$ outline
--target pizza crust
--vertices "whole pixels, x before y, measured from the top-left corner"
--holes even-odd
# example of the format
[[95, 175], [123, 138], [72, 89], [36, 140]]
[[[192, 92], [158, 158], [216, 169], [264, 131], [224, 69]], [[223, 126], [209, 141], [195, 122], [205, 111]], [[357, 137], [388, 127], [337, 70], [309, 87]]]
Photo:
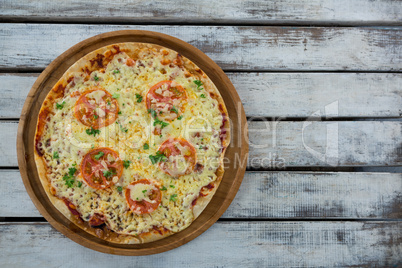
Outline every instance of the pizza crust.
[[[96, 71], [105, 67], [115, 54], [123, 52], [133, 59], [137, 59], [141, 50], [148, 49], [156, 50], [167, 49], [161, 46], [153, 44], [137, 43], [120, 43], [101, 48], [88, 54], [80, 59], [68, 69], [48, 94], [42, 105], [38, 118], [35, 146], [35, 160], [39, 177], [47, 195], [52, 204], [68, 219], [87, 232], [110, 242], [125, 244], [138, 244], [156, 241], [175, 233], [164, 228], [155, 228], [151, 231], [145, 232], [135, 236], [120, 234], [114, 232], [104, 225], [100, 227], [91, 227], [89, 223], [74, 215], [67, 207], [65, 202], [51, 193], [51, 186], [47, 176], [48, 170], [42, 155], [37, 145], [40, 139], [48, 117], [53, 115], [53, 107], [55, 102], [64, 96], [64, 90], [76, 73], [80, 73], [84, 72], [89, 76], [91, 72]], [[226, 134], [221, 141], [222, 143], [222, 152], [220, 156], [220, 165], [216, 172], [217, 178], [211, 183], [213, 186], [208, 193], [197, 197], [193, 210], [194, 220], [199, 216], [206, 207], [216, 192], [222, 179], [224, 173], [223, 160], [226, 149], [230, 142], [230, 123], [228, 119], [228, 114], [223, 99], [213, 83], [193, 62], [186, 58], [181, 56], [183, 66], [194, 76], [204, 83], [204, 87], [215, 100], [219, 103], [219, 107], [223, 116], [226, 120], [223, 127], [227, 130]]]

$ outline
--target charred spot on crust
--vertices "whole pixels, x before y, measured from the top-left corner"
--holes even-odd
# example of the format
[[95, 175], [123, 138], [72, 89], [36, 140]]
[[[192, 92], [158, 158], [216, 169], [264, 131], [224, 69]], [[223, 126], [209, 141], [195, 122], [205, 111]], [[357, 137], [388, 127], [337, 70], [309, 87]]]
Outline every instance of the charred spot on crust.
[[202, 164], [197, 163], [194, 168], [194, 171], [200, 173], [201, 173], [204, 167]]
[[35, 147], [37, 152], [39, 156], [43, 156], [44, 154], [44, 153], [41, 147], [42, 147], [43, 144], [42, 143], [40, 140], [42, 135], [44, 131], [45, 125], [47, 121], [48, 115], [50, 114], [50, 110], [47, 108], [40, 110], [40, 112], [38, 118], [38, 122], [36, 135], [35, 140]]
[[95, 213], [95, 214], [91, 216], [89, 220], [89, 224], [93, 227], [97, 227], [105, 223], [106, 218], [105, 217], [105, 216], [98, 213]]
[[91, 60], [90, 59], [91, 67], [94, 67], [95, 63], [97, 64], [97, 67], [102, 68], [104, 67], [103, 62], [103, 61], [105, 57], [103, 54], [97, 54], [96, 57]]

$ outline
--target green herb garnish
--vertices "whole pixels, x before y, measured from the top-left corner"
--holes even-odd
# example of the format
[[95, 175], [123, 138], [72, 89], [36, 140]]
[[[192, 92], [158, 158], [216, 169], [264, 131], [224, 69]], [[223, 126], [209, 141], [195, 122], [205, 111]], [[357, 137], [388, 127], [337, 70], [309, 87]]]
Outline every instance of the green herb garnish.
[[203, 94], [201, 94], [200, 96], [201, 98], [205, 98], [207, 97]]
[[163, 187], [159, 189], [162, 191], [166, 191], [168, 189], [164, 186], [161, 186]]
[[176, 119], [181, 120], [183, 117], [183, 115], [181, 115]]
[[193, 81], [197, 86], [197, 90], [203, 90], [202, 85], [203, 87], [203, 83], [199, 80], [195, 80]]
[[120, 186], [118, 186], [117, 189], [118, 192], [122, 192], [123, 188]]
[[146, 142], [143, 146], [143, 147], [144, 150], [148, 150], [149, 148], [149, 146]]
[[103, 170], [103, 175], [107, 178], [111, 177], [114, 173], [110, 170], [105, 170], [104, 172]]
[[57, 151], [56, 150], [53, 154], [53, 159], [59, 159], [59, 155]]
[[177, 194], [173, 194], [171, 195], [169, 200], [174, 202], [177, 201]]
[[131, 162], [130, 160], [124, 160], [123, 163], [124, 168], [126, 168], [126, 169], [130, 166]]
[[141, 103], [143, 99], [143, 97], [139, 94], [135, 94], [137, 99], [137, 103]]
[[86, 133], [89, 135], [93, 135], [95, 138], [96, 134], [100, 134], [100, 130], [98, 129], [94, 129], [92, 126], [91, 129], [86, 129]]
[[177, 114], [178, 114], [178, 110], [174, 105], [171, 110], [171, 111], [176, 113]]
[[155, 120], [153, 124], [155, 127], [157, 124], [161, 125], [161, 127], [162, 129], [170, 124], [168, 123], [167, 123], [158, 119], [159, 118], [155, 118]]
[[56, 108], [60, 110], [63, 109], [64, 105], [65, 105], [65, 101], [64, 101], [60, 104], [56, 103]]
[[81, 188], [82, 184], [82, 182], [80, 180], [78, 183], [78, 187]]
[[74, 176], [77, 170], [77, 169], [73, 167], [74, 168], [69, 168], [69, 173], [68, 171], [69, 176]]
[[113, 70], [114, 75], [115, 74], [120, 73], [120, 71], [118, 70]]
[[167, 161], [167, 157], [162, 153], [159, 151], [157, 151], [156, 155], [150, 155], [149, 157], [153, 165], [154, 164], [155, 164], [161, 161]]
[[173, 185], [169, 185], [170, 188], [175, 188], [175, 186]]
[[73, 185], [75, 181], [73, 177], [66, 175], [63, 177], [64, 182], [65, 180], [65, 185], [69, 186], [67, 187], [69, 188], [73, 187]]
[[96, 81], [100, 80], [99, 79], [99, 78], [96, 74], [94, 77], [95, 82]]
[[112, 98], [116, 99], [120, 97], [120, 94], [116, 93], [113, 93]]
[[101, 159], [99, 158], [103, 156], [104, 156], [104, 152], [101, 151], [96, 155], [93, 157], [97, 160]]

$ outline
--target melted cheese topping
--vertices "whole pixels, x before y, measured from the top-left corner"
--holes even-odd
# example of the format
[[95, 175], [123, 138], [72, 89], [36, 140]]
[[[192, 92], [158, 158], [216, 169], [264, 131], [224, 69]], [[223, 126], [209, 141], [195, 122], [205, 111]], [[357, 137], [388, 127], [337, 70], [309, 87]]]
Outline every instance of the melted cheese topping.
[[150, 194], [155, 187], [152, 185], [140, 183], [138, 183], [134, 185], [130, 185], [126, 188], [130, 189], [130, 198], [135, 201], [140, 201], [144, 200], [150, 203], [154, 203], [158, 201], [154, 200], [150, 200], [149, 197]]
[[88, 97], [86, 98], [95, 99], [96, 104], [97, 103], [100, 103], [103, 96], [107, 95], [106, 94], [104, 91], [100, 90], [96, 90], [86, 95]]
[[[144, 49], [138, 53], [138, 59], [132, 67], [124, 64], [129, 57], [124, 53], [117, 54], [105, 68], [104, 72], [93, 72], [89, 81], [81, 74], [76, 74], [72, 82], [66, 86], [64, 98], [57, 99], [58, 103], [65, 102], [63, 109], [53, 109], [54, 115], [50, 117], [40, 140], [51, 186], [56, 190], [56, 197], [66, 198], [76, 206], [84, 221], [88, 221], [93, 214], [98, 213], [105, 216], [107, 226], [116, 233], [135, 235], [149, 231], [155, 226], [165, 228], [173, 232], [178, 232], [190, 225], [194, 218], [192, 211], [192, 202], [199, 194], [201, 188], [216, 180], [216, 171], [220, 163], [221, 146], [220, 133], [223, 118], [218, 108], [218, 102], [209, 96], [207, 89], [199, 90], [193, 81], [199, 79], [195, 76], [185, 77], [186, 69], [172, 64], [164, 65], [160, 62], [167, 57], [172, 62], [177, 56], [176, 52], [169, 50], [169, 55], [165, 56], [154, 49]], [[118, 152], [121, 159], [132, 161], [124, 170], [121, 178], [112, 178], [117, 184], [107, 189], [97, 190], [86, 185], [79, 171], [72, 177], [73, 183], [69, 185], [65, 178], [71, 168], [80, 166], [83, 156], [93, 148], [109, 147]], [[74, 117], [74, 106], [80, 95], [93, 88], [103, 88], [111, 94], [119, 94], [117, 100], [121, 113], [115, 123], [99, 129], [101, 133], [91, 136], [85, 131], [90, 128], [82, 124]], [[154, 135], [154, 120], [147, 111], [145, 97], [150, 87], [163, 80], [173, 80], [184, 88], [188, 95], [187, 102], [183, 104], [181, 114], [182, 120], [175, 119], [162, 129], [161, 135]], [[161, 171], [157, 164], [152, 164], [148, 156], [156, 154], [159, 146], [170, 137], [183, 137], [195, 147], [197, 156], [197, 163], [205, 167], [200, 171], [174, 178]], [[118, 187], [132, 187], [131, 194], [133, 198], [148, 198], [141, 195], [143, 190], [149, 190], [147, 185], [129, 186], [133, 182], [143, 178], [151, 178], [166, 189], [162, 194], [161, 205], [152, 213], [139, 215], [131, 212], [125, 200], [124, 191], [117, 191]], [[104, 93], [99, 90], [87, 95], [98, 102]], [[137, 101], [137, 94], [143, 97], [142, 103]], [[59, 158], [53, 158], [55, 152], [58, 152]], [[143, 149], [146, 143], [150, 149]], [[202, 93], [206, 98], [201, 97]], [[218, 92], [215, 88], [214, 93]]]

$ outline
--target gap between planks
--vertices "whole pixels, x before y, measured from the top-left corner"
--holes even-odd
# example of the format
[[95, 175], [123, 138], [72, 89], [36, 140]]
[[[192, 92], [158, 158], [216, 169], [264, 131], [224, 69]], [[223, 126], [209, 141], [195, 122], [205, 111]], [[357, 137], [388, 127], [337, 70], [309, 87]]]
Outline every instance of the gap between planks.
[[[399, 50], [402, 40], [402, 34], [401, 27], [389, 27], [377, 28], [373, 27], [343, 28], [301, 27], [272, 27], [260, 26], [256, 27], [214, 26], [189, 26], [137, 25], [93, 25], [59, 24], [2, 24], [0, 35], [3, 39], [3, 57], [0, 56], [0, 68], [9, 70], [26, 68], [31, 69], [43, 69], [55, 58], [71, 46], [91, 36], [110, 31], [127, 29], [148, 30], [162, 32], [184, 40], [198, 48], [209, 56], [225, 70], [230, 70], [303, 71], [401, 71]], [[26, 39], [35, 40], [35, 43], [27, 43]]]
[[176, 249], [155, 255], [147, 256], [130, 257], [114, 256], [93, 251], [76, 244], [54, 229], [47, 223], [0, 224], [0, 232], [2, 236], [0, 240], [0, 255], [4, 266], [57, 267], [78, 267], [84, 263], [89, 267], [112, 266], [117, 264], [121, 267], [181, 267], [194, 264], [204, 267], [214, 267], [218, 265], [222, 267], [276, 267], [280, 266], [303, 267], [331, 267], [335, 266], [372, 267], [398, 267], [401, 263], [402, 248], [401, 243], [402, 222], [279, 222], [218, 222], [194, 240]]
[[88, 6], [84, 0], [66, 1], [56, 4], [50, 0], [42, 0], [38, 2], [20, 2], [5, 0], [0, 13], [2, 20], [29, 22], [55, 22], [76, 23], [80, 22], [87, 23], [108, 23], [153, 24], [157, 23], [172, 24], [200, 24], [204, 25], [211, 24], [262, 25], [270, 24], [281, 25], [332, 25], [336, 24], [347, 25], [400, 25], [402, 20], [401, 8], [397, 1], [388, 0], [376, 1], [357, 0], [353, 1], [343, 0], [300, 1], [286, 0], [273, 2], [269, 1], [241, 0], [226, 0], [215, 2], [212, 9], [209, 0], [190, 0], [183, 2], [138, 2], [132, 3], [122, 0], [118, 0], [111, 2], [103, 1], [101, 6]]
[[[312, 119], [312, 115], [320, 112], [320, 120], [354, 120], [375, 118], [376, 119], [391, 120], [401, 118], [402, 112], [402, 74], [334, 73], [227, 73], [238, 92], [247, 115], [249, 119], [258, 120], [258, 116], [273, 121], [297, 121]], [[24, 102], [29, 91], [39, 74], [28, 73], [26, 74], [8, 73], [0, 75], [1, 82], [0, 87], [0, 92], [3, 97], [0, 100], [0, 119], [15, 119], [19, 117]], [[327, 115], [326, 110], [332, 106], [332, 113]]]
[[[402, 219], [402, 173], [368, 173], [306, 172], [246, 172], [245, 176], [236, 197], [221, 218], [223, 220], [288, 220], [292, 219], [331, 220], [361, 220]], [[10, 221], [19, 221], [22, 217], [29, 221], [29, 217], [41, 217], [31, 201], [23, 185], [19, 172], [15, 170], [0, 170], [0, 184], [4, 186], [0, 188], [0, 217], [6, 218]], [[21, 201], [16, 204], [15, 200]]]

